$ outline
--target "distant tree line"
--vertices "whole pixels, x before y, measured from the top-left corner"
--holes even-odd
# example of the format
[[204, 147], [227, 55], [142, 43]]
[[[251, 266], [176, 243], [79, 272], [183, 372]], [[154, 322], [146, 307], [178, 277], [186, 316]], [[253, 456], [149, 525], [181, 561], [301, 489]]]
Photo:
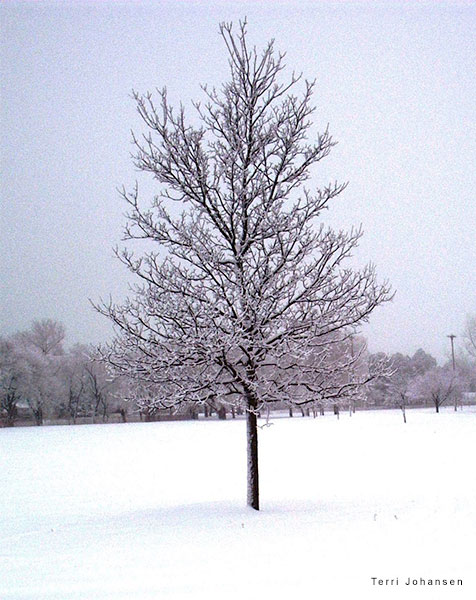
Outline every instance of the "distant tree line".
[[437, 365], [437, 361], [430, 355], [420, 348], [412, 357], [398, 353], [389, 355], [379, 353], [369, 356], [369, 362], [386, 360], [390, 367], [390, 374], [371, 382], [367, 388], [367, 405], [371, 407], [399, 407], [402, 411], [404, 420], [406, 420], [406, 407], [432, 405], [438, 413], [442, 406], [452, 404], [455, 410], [466, 401], [476, 400], [476, 318], [468, 319], [463, 337], [465, 352], [460, 353], [456, 361], [449, 360], [442, 366]]
[[65, 422], [74, 424], [79, 421], [98, 422], [106, 422], [112, 413], [117, 413], [125, 421], [127, 413], [127, 406], [123, 400], [125, 381], [109, 373], [105, 365], [94, 358], [94, 348], [83, 345], [76, 345], [66, 351], [64, 347], [65, 330], [62, 324], [52, 320], [35, 321], [31, 328], [8, 337], [0, 338], [0, 420], [4, 426], [12, 426], [18, 421], [32, 420], [36, 425], [42, 425], [46, 422]]
[[[64, 325], [52, 320], [35, 321], [30, 329], [0, 339], [0, 426], [12, 426], [29, 422], [38, 425], [53, 423], [107, 423], [112, 415], [116, 421], [138, 420], [153, 421], [159, 419], [211, 417], [222, 419], [243, 414], [243, 409], [218, 397], [210, 398], [200, 406], [193, 402], [181, 406], [179, 411], [155, 408], [146, 396], [155, 392], [149, 385], [141, 389], [137, 382], [111, 374], [106, 364], [100, 361], [95, 347], [77, 344], [66, 350]], [[400, 408], [406, 421], [406, 407], [433, 406], [438, 413], [442, 406], [451, 405], [456, 409], [465, 402], [476, 402], [476, 317], [468, 319], [463, 337], [464, 351], [459, 353], [454, 368], [451, 360], [442, 366], [428, 353], [419, 348], [412, 356], [401, 354], [367, 353], [365, 338], [355, 336], [341, 344], [334, 344], [330, 362], [338, 362], [349, 355], [355, 359], [351, 362], [353, 373], [340, 373], [341, 385], [356, 375], [363, 378], [375, 362], [388, 365], [386, 376], [379, 377], [353, 394], [334, 399], [325, 405], [319, 400], [298, 410], [298, 415], [315, 417], [330, 408], [337, 416], [341, 410], [348, 409], [351, 414], [360, 408]], [[292, 417], [296, 411], [284, 401], [275, 405], [274, 410], [285, 410]]]

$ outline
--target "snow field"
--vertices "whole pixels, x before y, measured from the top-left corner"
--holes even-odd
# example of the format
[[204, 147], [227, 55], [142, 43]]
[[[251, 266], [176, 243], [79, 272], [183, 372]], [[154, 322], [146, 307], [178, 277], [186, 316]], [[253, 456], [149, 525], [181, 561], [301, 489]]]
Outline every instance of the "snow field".
[[[65, 600], [136, 600], [242, 598], [326, 598], [371, 598], [476, 599], [476, 570], [474, 566], [474, 543], [476, 539], [476, 479], [474, 475], [476, 411], [455, 412], [449, 408], [438, 415], [429, 410], [409, 410], [406, 426], [399, 411], [374, 411], [313, 418], [277, 418], [260, 430], [261, 512], [245, 507], [245, 422], [241, 420], [4, 429], [0, 433], [0, 600]], [[404, 586], [407, 578], [463, 578], [463, 587]], [[371, 577], [399, 579], [399, 586], [373, 586]]]

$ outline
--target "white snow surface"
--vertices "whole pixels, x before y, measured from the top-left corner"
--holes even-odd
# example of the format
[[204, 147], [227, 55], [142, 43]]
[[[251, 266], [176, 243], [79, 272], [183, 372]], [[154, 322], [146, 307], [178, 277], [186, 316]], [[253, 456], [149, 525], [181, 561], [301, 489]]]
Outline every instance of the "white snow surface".
[[[244, 420], [16, 428], [0, 430], [0, 599], [64, 600], [227, 599], [280, 599], [415, 598], [433, 600], [476, 599], [476, 574], [474, 546], [476, 539], [476, 410], [468, 408], [456, 413], [448, 407], [438, 414], [426, 409], [408, 411], [408, 424], [404, 424], [400, 411], [371, 411], [314, 418], [276, 418], [259, 432], [261, 512], [246, 508], [246, 445]], [[463, 586], [406, 586], [407, 578], [463, 579]], [[373, 585], [371, 578], [399, 579], [399, 585]]]

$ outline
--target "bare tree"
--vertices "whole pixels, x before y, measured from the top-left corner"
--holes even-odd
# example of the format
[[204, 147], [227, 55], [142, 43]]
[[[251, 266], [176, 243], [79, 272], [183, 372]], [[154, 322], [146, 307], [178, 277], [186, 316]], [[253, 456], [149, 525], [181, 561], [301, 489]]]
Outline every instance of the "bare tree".
[[449, 367], [436, 367], [425, 372], [425, 374], [418, 376], [411, 382], [408, 393], [413, 399], [422, 400], [428, 399], [434, 404], [436, 413], [440, 413], [440, 408], [452, 398], [458, 398], [461, 394], [464, 387], [464, 381], [460, 374], [456, 373]]
[[61, 392], [61, 384], [58, 375], [60, 371], [61, 365], [56, 359], [59, 357], [52, 357], [44, 354], [36, 349], [28, 347], [22, 347], [19, 351], [22, 362], [22, 377], [19, 383], [20, 392], [23, 399], [28, 405], [37, 425], [43, 425], [44, 419], [50, 416], [54, 409]]
[[19, 333], [12, 337], [16, 350], [17, 355], [22, 365], [22, 374], [19, 383], [19, 389], [23, 400], [28, 404], [37, 425], [42, 425], [46, 415], [52, 412], [61, 394], [61, 380], [60, 375], [64, 353], [63, 344], [65, 333], [63, 325], [51, 320], [34, 321], [30, 329]]
[[464, 338], [465, 348], [469, 356], [474, 360], [476, 360], [476, 316], [467, 318], [465, 329], [463, 336]]
[[79, 344], [77, 344], [65, 354], [61, 363], [60, 377], [62, 382], [62, 401], [59, 406], [59, 413], [62, 417], [66, 414], [69, 424], [76, 424], [78, 417], [85, 414], [89, 408], [89, 399], [86, 393], [86, 373], [85, 369], [87, 364], [90, 360], [87, 347]]
[[21, 371], [18, 358], [15, 352], [14, 344], [8, 339], [0, 338], [0, 414], [3, 418], [6, 427], [13, 427], [18, 415], [18, 404], [21, 400], [21, 396], [19, 388], [19, 381], [21, 378]]
[[111, 404], [117, 398], [116, 393], [118, 385], [118, 377], [111, 374], [107, 369], [105, 364], [96, 360], [91, 354], [89, 359], [84, 365], [84, 370], [86, 381], [86, 390], [89, 400], [92, 422], [95, 423], [98, 416], [100, 414], [103, 422], [108, 421]]
[[18, 334], [18, 338], [22, 341], [24, 345], [35, 349], [45, 355], [60, 355], [64, 354], [63, 343], [65, 336], [65, 327], [60, 323], [50, 319], [46, 319], [38, 321], [34, 321], [30, 329]]
[[396, 353], [386, 358], [382, 352], [370, 356], [370, 362], [377, 361], [386, 361], [388, 365], [388, 372], [385, 376], [371, 382], [368, 387], [370, 399], [375, 406], [396, 407], [400, 408], [405, 423], [407, 422], [406, 409], [412, 402], [421, 401], [422, 397], [411, 391], [417, 389], [414, 385], [414, 380], [428, 371], [435, 368], [437, 364], [436, 360], [422, 349], [418, 349], [411, 357], [400, 353]]
[[[138, 111], [149, 131], [144, 137], [134, 136], [137, 169], [148, 172], [163, 186], [150, 207], [142, 207], [137, 187], [121, 194], [130, 207], [124, 239], [154, 241], [160, 249], [145, 252], [138, 258], [128, 249], [116, 253], [129, 270], [140, 279], [133, 297], [123, 304], [105, 303], [97, 308], [116, 325], [117, 337], [102, 353], [113, 366], [154, 389], [143, 401], [150, 407], [176, 407], [184, 403], [203, 403], [215, 398], [245, 408], [247, 425], [248, 505], [259, 509], [257, 414], [263, 406], [282, 401], [299, 406], [328, 403], [347, 396], [374, 375], [352, 379], [345, 376], [357, 358], [347, 354], [335, 364], [331, 359], [333, 345], [344, 342], [377, 306], [391, 297], [389, 285], [377, 283], [373, 265], [355, 271], [342, 265], [357, 245], [363, 231], [336, 232], [319, 223], [324, 209], [346, 186], [334, 183], [312, 192], [304, 186], [310, 175], [310, 168], [328, 155], [334, 143], [327, 129], [309, 142], [314, 84], [293, 75], [286, 83], [281, 82], [284, 55], [276, 53], [271, 41], [261, 53], [248, 46], [245, 22], [235, 34], [231, 24], [221, 24], [220, 31], [228, 52], [230, 78], [219, 90], [204, 88], [206, 103], [194, 105], [202, 125], [198, 129], [187, 122], [183, 106], [176, 113], [169, 104], [165, 88], [158, 93], [158, 104], [151, 93], [134, 93]], [[300, 97], [292, 91], [302, 85]], [[181, 213], [169, 209], [175, 202]]]

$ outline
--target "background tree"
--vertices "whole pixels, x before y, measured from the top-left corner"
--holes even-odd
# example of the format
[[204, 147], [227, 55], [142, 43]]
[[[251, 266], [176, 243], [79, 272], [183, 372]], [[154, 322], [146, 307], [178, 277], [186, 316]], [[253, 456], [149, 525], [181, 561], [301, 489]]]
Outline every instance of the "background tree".
[[425, 372], [425, 374], [417, 376], [412, 382], [408, 393], [412, 399], [420, 402], [430, 400], [433, 404], [437, 413], [440, 411], [440, 407], [448, 403], [451, 399], [460, 398], [465, 387], [465, 383], [459, 372], [454, 372], [450, 366], [444, 367], [435, 367]]
[[21, 365], [21, 376], [18, 382], [18, 390], [23, 400], [28, 404], [37, 425], [42, 425], [46, 416], [51, 416], [59, 403], [59, 399], [61, 395], [61, 381], [60, 376], [64, 353], [63, 343], [65, 335], [64, 327], [60, 323], [50, 320], [34, 321], [31, 328], [12, 337], [18, 361]]
[[408, 366], [407, 378], [411, 378], [416, 376], [425, 374], [429, 370], [434, 368], [437, 366], [437, 362], [435, 358], [430, 354], [419, 348], [410, 359]]
[[18, 413], [18, 404], [21, 400], [20, 385], [22, 374], [18, 356], [17, 356], [13, 342], [10, 339], [0, 338], [0, 415], [2, 418], [5, 426], [10, 427], [14, 426]]
[[[292, 91], [301, 79], [294, 76], [282, 83], [283, 55], [275, 53], [272, 41], [261, 53], [249, 46], [244, 22], [235, 34], [230, 23], [219, 27], [228, 52], [230, 79], [218, 90], [205, 88], [206, 104], [194, 104], [202, 126], [198, 129], [187, 122], [183, 106], [176, 112], [170, 107], [165, 89], [159, 92], [158, 104], [151, 93], [134, 95], [140, 115], [149, 132], [135, 139], [137, 168], [152, 174], [162, 187], [150, 207], [141, 207], [137, 184], [133, 191], [121, 193], [130, 207], [125, 233], [126, 240], [148, 240], [156, 243], [160, 249], [145, 252], [138, 258], [127, 249], [117, 254], [139, 281], [134, 296], [121, 305], [110, 302], [97, 307], [116, 324], [117, 338], [102, 354], [115, 368], [154, 388], [146, 400], [151, 407], [176, 407], [184, 403], [205, 403], [211, 398], [245, 407], [247, 427], [248, 505], [259, 508], [257, 414], [263, 406], [283, 401], [299, 406], [328, 402], [350, 395], [354, 389], [373, 376], [346, 378], [356, 360], [349, 354], [332, 365], [333, 345], [346, 340], [377, 306], [391, 297], [388, 284], [377, 284], [373, 265], [354, 271], [342, 263], [352, 254], [362, 234], [361, 230], [335, 232], [320, 223], [321, 213], [346, 186], [335, 183], [313, 192], [303, 186], [310, 176], [310, 168], [328, 155], [334, 143], [328, 131], [310, 136], [314, 82], [303, 81], [300, 97]], [[170, 211], [169, 203], [176, 203], [180, 213]]]
[[472, 359], [476, 361], [476, 316], [467, 318], [465, 329], [463, 336], [465, 345], [466, 352]]
[[415, 379], [437, 366], [437, 360], [420, 348], [411, 357], [400, 353], [395, 353], [387, 358], [382, 352], [371, 356], [371, 360], [388, 360], [389, 370], [388, 375], [370, 383], [368, 387], [371, 400], [375, 406], [398, 407], [401, 409], [404, 421], [406, 423], [406, 408], [409, 403], [415, 402], [422, 399], [417, 395], [409, 393]]
[[[382, 377], [376, 378], [370, 381], [367, 386], [367, 401], [370, 406], [375, 407], [385, 406], [392, 393], [391, 389], [390, 373], [388, 373], [386, 377]], [[369, 355], [369, 370], [373, 371], [376, 365], [383, 363], [390, 364], [390, 358], [385, 352], [377, 352]]]
[[406, 424], [406, 410], [407, 404], [411, 402], [413, 398], [410, 392], [411, 387], [415, 379], [423, 375], [437, 366], [437, 360], [420, 348], [416, 351], [412, 357], [398, 353], [392, 355], [390, 363], [393, 373], [390, 378], [390, 395], [389, 400], [394, 402], [402, 411], [404, 421]]
[[78, 417], [89, 413], [89, 399], [86, 392], [86, 366], [90, 359], [87, 346], [77, 344], [64, 355], [61, 366], [60, 376], [63, 389], [62, 388], [61, 400], [58, 407], [58, 416], [67, 418], [69, 423], [76, 424]]
[[60, 323], [50, 319], [42, 319], [44, 320], [34, 321], [30, 329], [18, 334], [17, 338], [23, 345], [44, 355], [53, 356], [60, 356], [64, 354], [64, 349], [63, 344], [65, 337], [65, 327]]
[[463, 354], [458, 356], [457, 365], [457, 369], [459, 374], [462, 379], [466, 384], [466, 391], [472, 393], [472, 394], [476, 393], [476, 362], [469, 354]]
[[[370, 368], [369, 355], [367, 345], [367, 340], [362, 336], [352, 335], [346, 344], [345, 351], [350, 353], [353, 361], [350, 372], [348, 375], [350, 381], [356, 378], [360, 380], [364, 380], [369, 378]], [[357, 386], [352, 388], [352, 393], [349, 399], [349, 415], [355, 413], [356, 408], [366, 404], [367, 400], [367, 386]], [[376, 369], [372, 369], [373, 374], [378, 370], [378, 364]], [[388, 364], [387, 361], [382, 361], [382, 365]]]
[[[111, 374], [104, 363], [99, 361], [90, 353], [88, 359], [84, 364], [85, 386], [87, 396], [89, 400], [90, 412], [92, 418], [92, 422], [95, 423], [99, 415], [104, 423], [107, 421], [113, 405], [119, 400], [120, 382], [120, 377], [116, 375]], [[124, 416], [121, 412], [123, 420]]]

